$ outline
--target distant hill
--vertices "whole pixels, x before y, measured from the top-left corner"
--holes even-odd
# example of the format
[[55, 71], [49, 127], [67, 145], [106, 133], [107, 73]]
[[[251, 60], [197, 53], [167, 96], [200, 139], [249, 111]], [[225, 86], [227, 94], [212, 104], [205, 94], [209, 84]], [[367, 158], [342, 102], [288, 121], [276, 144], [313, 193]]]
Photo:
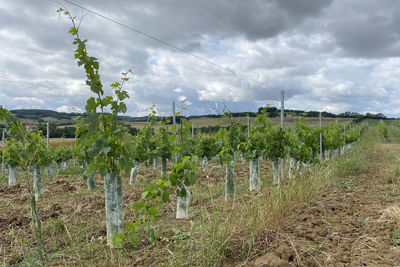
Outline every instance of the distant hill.
[[[86, 113], [68, 113], [49, 110], [37, 109], [20, 109], [10, 111], [18, 117], [18, 118], [27, 122], [37, 123], [41, 123], [49, 121], [59, 126], [75, 124], [74, 119], [80, 116], [86, 116]], [[322, 117], [339, 118], [353, 118], [357, 120], [360, 120], [368, 118], [375, 119], [387, 119], [382, 113], [374, 114], [368, 113], [364, 115], [354, 112], [346, 112], [339, 114], [335, 114], [327, 112], [322, 112]], [[254, 117], [261, 112], [265, 112], [270, 117], [276, 117], [280, 115], [280, 109], [273, 107], [260, 107], [257, 112], [237, 112], [231, 113], [233, 117], [243, 117], [248, 115]], [[309, 111], [285, 109], [285, 115], [312, 117], [319, 117], [319, 111]], [[124, 116], [118, 116], [118, 120], [129, 122], [143, 122], [147, 121], [147, 116], [138, 117]], [[198, 115], [188, 116], [189, 119], [196, 118], [216, 118], [221, 117], [224, 115], [212, 114], [208, 114], [206, 115]], [[157, 117], [158, 121], [166, 117]], [[179, 118], [176, 119], [179, 123]]]
[[17, 117], [23, 120], [34, 120], [39, 121], [44, 119], [45, 118], [53, 118], [59, 120], [68, 120], [72, 121], [74, 117], [75, 117], [79, 114], [71, 113], [67, 113], [54, 111], [50, 110], [34, 109], [21, 109], [19, 110], [11, 110], [12, 113]]
[[[38, 109], [22, 109], [11, 111], [14, 115], [25, 123], [37, 125], [42, 134], [46, 135], [47, 131], [46, 122], [50, 122], [50, 138], [57, 138], [61, 137], [72, 138], [75, 136], [75, 119], [80, 116], [86, 116], [86, 113], [69, 113]], [[365, 115], [353, 112], [347, 112], [336, 115], [336, 114], [326, 112], [322, 112], [322, 117], [333, 118], [337, 118], [352, 119], [353, 122], [359, 122], [365, 119], [387, 119], [382, 113], [372, 114], [368, 113]], [[199, 119], [206, 118], [212, 122], [198, 127], [197, 130], [204, 133], [217, 132], [221, 126], [217, 126], [215, 123], [215, 118], [220, 118], [225, 115], [211, 114], [206, 115], [198, 115], [185, 117], [188, 119]], [[136, 135], [139, 130], [148, 118], [147, 116], [139, 117], [123, 116], [119, 116], [118, 119], [129, 123], [125, 123], [128, 130], [132, 135]], [[256, 112], [241, 112], [231, 113], [232, 116], [241, 118], [245, 120], [246, 116], [254, 117], [261, 112], [265, 113], [272, 118], [280, 116], [280, 110], [275, 107], [267, 107], [265, 108], [261, 108]], [[301, 110], [285, 110], [285, 116], [289, 116], [293, 119], [299, 116], [304, 117], [319, 117], [319, 111], [310, 111], [306, 112]], [[172, 116], [168, 117], [157, 117], [157, 120], [161, 120], [165, 118], [172, 124]], [[175, 121], [179, 124], [181, 117], [178, 116]], [[0, 129], [2, 129], [6, 126], [0, 122]]]
[[[36, 109], [20, 109], [18, 110], [11, 110], [12, 113], [18, 118], [27, 122], [40, 123], [49, 121], [59, 126], [64, 125], [68, 125], [75, 124], [75, 119], [80, 116], [86, 116], [86, 113], [71, 113], [59, 112], [50, 110]], [[148, 116], [142, 117], [119, 116], [118, 118], [123, 121], [127, 121], [131, 122], [138, 121], [146, 121]]]

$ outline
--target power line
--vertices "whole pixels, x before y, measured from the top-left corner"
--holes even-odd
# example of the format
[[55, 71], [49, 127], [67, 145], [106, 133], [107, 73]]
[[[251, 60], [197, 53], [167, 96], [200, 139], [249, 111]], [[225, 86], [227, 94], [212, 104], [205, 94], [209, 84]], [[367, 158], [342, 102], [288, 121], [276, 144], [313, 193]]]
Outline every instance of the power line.
[[214, 62], [202, 57], [181, 48], [180, 48], [173, 44], [151, 35], [130, 26], [115, 20], [111, 18], [97, 12], [84, 7], [69, 0], [62, 0], [64, 1], [79, 8], [107, 20], [126, 28], [146, 37], [158, 42], [159, 42], [174, 49], [187, 54], [195, 58], [212, 65], [221, 69], [229, 72], [243, 79], [246, 79], [252, 81], [261, 85], [265, 86], [263, 83], [256, 80], [243, 74], [237, 72], [229, 68], [220, 65]]
[[35, 84], [23, 81], [13, 80], [5, 79], [0, 77], [0, 82], [6, 82], [13, 83], [22, 84], [30, 86], [39, 87], [43, 87], [51, 89], [55, 89], [54, 88], [66, 90], [66, 88], [59, 87], [55, 86], [51, 86], [39, 84]]

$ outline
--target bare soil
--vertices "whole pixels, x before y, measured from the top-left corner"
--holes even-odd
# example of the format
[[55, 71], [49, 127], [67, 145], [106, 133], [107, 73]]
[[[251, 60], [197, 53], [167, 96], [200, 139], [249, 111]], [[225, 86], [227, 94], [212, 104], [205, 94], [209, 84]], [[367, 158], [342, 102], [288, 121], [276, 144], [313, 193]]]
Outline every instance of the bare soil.
[[[400, 205], [400, 199], [397, 193], [393, 193], [398, 187], [388, 180], [391, 174], [389, 165], [377, 150], [382, 150], [391, 153], [396, 162], [400, 164], [400, 144], [381, 144], [369, 157], [371, 165], [359, 175], [347, 178], [335, 187], [322, 194], [312, 202], [300, 207], [284, 226], [278, 236], [281, 241], [264, 259], [269, 262], [262, 262], [268, 266], [400, 266], [400, 247], [396, 245], [392, 238], [394, 230], [398, 227], [400, 222], [389, 220], [383, 215], [386, 208]], [[273, 255], [280, 260], [277, 264], [273, 263]], [[257, 263], [256, 266], [263, 266]]]
[[[396, 169], [400, 162], [400, 144], [377, 144], [368, 156], [369, 166], [357, 175], [342, 177], [334, 186], [325, 190], [310, 202], [301, 204], [293, 214], [282, 219], [278, 225], [269, 225], [264, 234], [255, 238], [255, 245], [262, 256], [250, 262], [239, 262], [233, 251], [227, 254], [222, 263], [225, 266], [400, 266], [400, 248], [393, 239], [393, 232], [400, 226], [398, 222], [384, 218], [384, 211], [391, 206], [400, 205], [400, 173]], [[46, 251], [53, 257], [50, 265], [55, 266], [90, 264], [112, 266], [117, 261], [111, 261], [119, 252], [125, 266], [150, 266], [154, 261], [154, 257], [164, 257], [159, 255], [151, 255], [155, 248], [150, 244], [143, 244], [140, 252], [135, 248], [116, 252], [110, 249], [105, 249], [104, 194], [102, 190], [102, 179], [98, 176], [96, 180], [97, 190], [89, 193], [81, 175], [58, 176], [54, 181], [48, 181], [45, 177], [44, 190], [44, 200], [38, 203], [42, 220]], [[10, 188], [4, 184], [0, 189], [0, 262], [16, 266], [23, 261], [30, 248], [35, 247], [30, 225], [31, 221], [28, 192], [22, 183]], [[224, 184], [224, 169], [214, 162], [210, 162], [208, 171], [200, 175], [198, 186], [210, 192], [206, 198], [202, 197], [194, 198], [190, 205], [197, 211], [201, 208], [212, 208], [223, 195], [223, 190], [214, 189]], [[148, 167], [140, 169], [138, 182], [134, 185], [128, 185], [129, 176], [123, 176], [126, 220], [131, 222], [134, 217], [130, 206], [139, 199], [145, 185], [144, 181], [157, 176], [159, 172]], [[189, 229], [191, 221], [179, 222], [179, 228], [174, 217], [175, 199], [162, 210], [163, 222], [167, 233], [163, 233], [163, 238], [170, 238], [170, 241], [159, 240], [160, 246], [165, 248], [162, 253], [169, 254], [171, 240], [185, 237], [179, 235], [184, 233], [185, 227]], [[235, 169], [238, 185], [242, 187], [241, 200], [245, 201], [248, 196], [246, 184], [248, 177], [248, 165], [240, 163], [239, 158]], [[262, 180], [272, 180], [269, 162], [261, 161]]]
[[[76, 243], [83, 242], [75, 239], [85, 238], [94, 244], [95, 248], [88, 257], [97, 257], [95, 262], [100, 262], [105, 255], [101, 252], [105, 246], [104, 241], [105, 233], [104, 209], [105, 201], [102, 178], [96, 174], [96, 183], [97, 189], [93, 192], [89, 192], [86, 188], [87, 186], [81, 175], [57, 175], [53, 181], [49, 181], [44, 173], [44, 183], [43, 187], [44, 199], [37, 203], [43, 223], [44, 240], [47, 240], [45, 247], [47, 252], [51, 253]], [[31, 221], [32, 217], [29, 202], [29, 194], [23, 181], [17, 179], [19, 183], [13, 187], [7, 187], [4, 183], [0, 190], [0, 263], [19, 264], [31, 247], [34, 247], [35, 242], [32, 236]], [[125, 174], [122, 178], [124, 190], [124, 209], [126, 221], [133, 221], [135, 217], [131, 208], [132, 204], [141, 199], [141, 193], [148, 182], [159, 175], [160, 169], [154, 170], [152, 166], [143, 166], [139, 170], [138, 181], [133, 185], [129, 185], [129, 176]], [[218, 185], [224, 185], [224, 168], [214, 162], [209, 162], [209, 169], [205, 172], [200, 172], [198, 183], [201, 187], [212, 190]], [[173, 229], [179, 224], [180, 228], [190, 227], [190, 222], [182, 221], [177, 222], [175, 219], [176, 195], [171, 195], [172, 201], [164, 206], [161, 212], [165, 229], [174, 235]], [[124, 259], [125, 264], [151, 265], [154, 259], [149, 256], [144, 257], [132, 256], [135, 252], [127, 251]], [[248, 180], [248, 164], [241, 164], [241, 159], [237, 159], [235, 174], [238, 184]], [[211, 206], [215, 200], [193, 198], [190, 204], [193, 209], [206, 205]], [[52, 260], [51, 265], [55, 266], [69, 264], [74, 265], [79, 264], [81, 260], [67, 257], [65, 261]], [[265, 173], [270, 173], [269, 162], [262, 161], [260, 165], [261, 171]], [[151, 249], [152, 245], [145, 245], [142, 249]], [[163, 234], [168, 237], [168, 232]], [[109, 248], [110, 254], [114, 253]]]

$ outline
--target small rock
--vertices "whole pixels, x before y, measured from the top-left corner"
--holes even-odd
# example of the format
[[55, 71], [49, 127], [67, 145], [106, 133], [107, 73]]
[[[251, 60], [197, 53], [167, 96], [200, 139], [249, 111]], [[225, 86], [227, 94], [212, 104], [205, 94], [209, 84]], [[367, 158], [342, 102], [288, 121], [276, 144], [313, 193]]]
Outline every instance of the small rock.
[[290, 267], [290, 264], [286, 261], [281, 259], [277, 256], [271, 253], [269, 253], [255, 260], [254, 265], [252, 266], [261, 267]]
[[289, 246], [285, 244], [281, 244], [276, 251], [276, 254], [282, 259], [286, 261], [293, 261], [295, 255], [293, 251]]
[[320, 230], [320, 234], [319, 232], [320, 236], [325, 237], [329, 234], [328, 230], [324, 228], [325, 229]]

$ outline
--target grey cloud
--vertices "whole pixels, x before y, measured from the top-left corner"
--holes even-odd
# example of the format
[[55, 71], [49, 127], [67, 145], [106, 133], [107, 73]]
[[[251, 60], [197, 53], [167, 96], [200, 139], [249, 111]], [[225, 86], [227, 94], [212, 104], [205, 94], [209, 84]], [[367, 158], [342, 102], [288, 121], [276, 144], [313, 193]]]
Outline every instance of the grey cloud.
[[315, 20], [315, 24], [323, 24], [316, 28], [329, 32], [335, 40], [338, 47], [342, 48], [341, 56], [345, 56], [357, 58], [361, 57], [366, 58], [396, 57], [400, 55], [400, 11], [400, 2], [391, 0], [387, 1], [381, 1], [367, 0], [363, 1], [355, 0], [336, 0], [330, 9], [320, 17]]
[[[400, 2], [393, 0], [384, 1], [364, 0], [263, 0], [240, 1], [221, 0], [179, 1], [174, 0], [156, 1], [122, 1], [88, 0], [76, 2], [96, 11], [234, 70], [260, 82], [245, 80], [144, 37], [92, 14], [87, 14], [82, 23], [80, 36], [89, 39], [88, 46], [90, 55], [99, 57], [101, 74], [107, 93], [111, 93], [108, 85], [119, 78], [120, 72], [133, 67], [134, 74], [126, 86], [132, 97], [127, 102], [129, 115], [145, 114], [153, 102], [162, 113], [169, 114], [171, 103], [181, 95], [186, 96], [191, 103], [188, 114], [210, 113], [216, 102], [226, 99], [231, 111], [256, 110], [260, 103], [278, 103], [280, 90], [285, 89], [288, 103], [293, 108], [328, 109], [338, 111], [390, 110], [399, 105], [393, 100], [400, 98], [400, 78], [398, 58], [400, 50]], [[22, 107], [56, 108], [83, 107], [86, 99], [91, 93], [84, 83], [85, 77], [83, 69], [77, 67], [73, 54], [72, 36], [67, 33], [71, 23], [63, 16], [59, 19], [55, 11], [60, 5], [46, 0], [17, 0], [0, 2], [0, 78], [29, 81], [37, 87], [0, 82], [0, 104], [7, 103], [11, 108]], [[79, 16], [82, 11], [62, 1], [68, 6], [73, 14]], [[33, 100], [29, 104], [29, 98], [38, 97], [42, 102]], [[181, 88], [183, 93], [174, 93], [175, 88]], [[217, 83], [223, 84], [223, 90], [218, 89]], [[41, 83], [50, 87], [39, 87]]]

